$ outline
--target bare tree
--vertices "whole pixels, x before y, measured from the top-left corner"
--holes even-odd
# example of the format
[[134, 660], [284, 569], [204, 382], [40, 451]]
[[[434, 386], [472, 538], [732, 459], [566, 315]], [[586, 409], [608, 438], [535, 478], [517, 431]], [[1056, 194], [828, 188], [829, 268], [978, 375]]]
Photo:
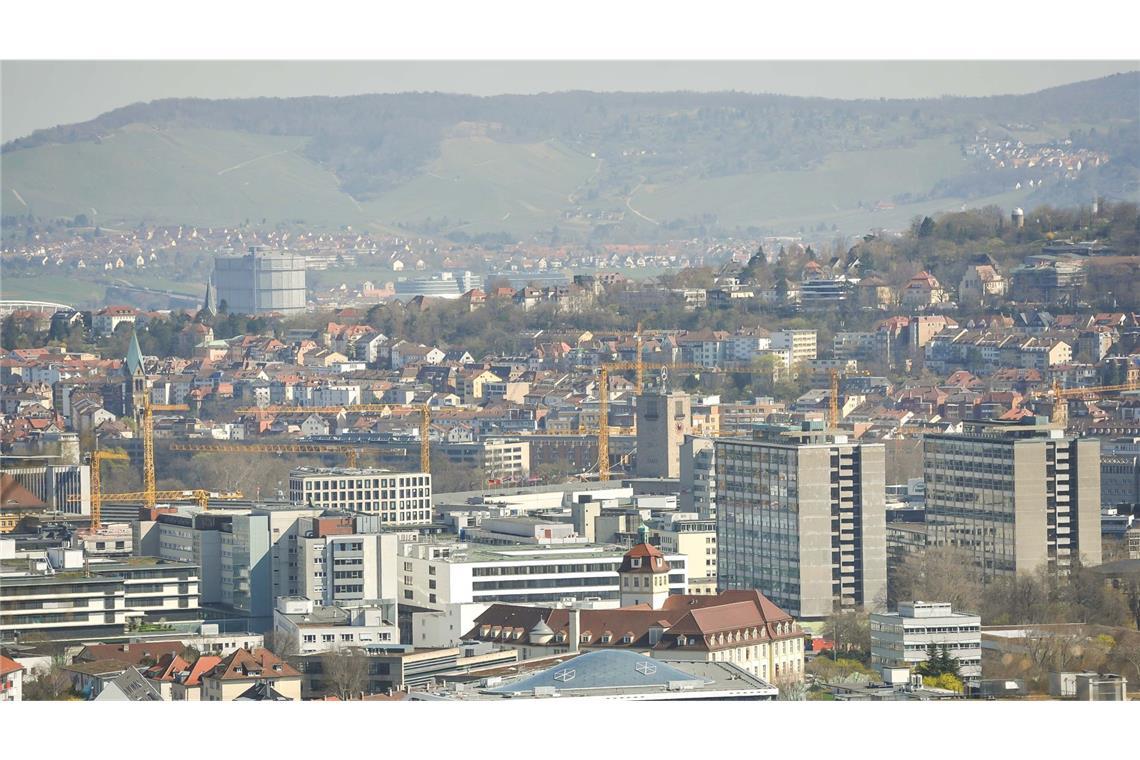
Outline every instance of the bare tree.
[[58, 655], [52, 657], [51, 663], [48, 668], [34, 671], [34, 676], [25, 683], [23, 693], [23, 698], [28, 701], [56, 701], [69, 699], [73, 695], [72, 680], [64, 669], [65, 659]]
[[890, 602], [897, 606], [897, 602], [922, 600], [944, 602], [950, 602], [955, 610], [978, 611], [982, 600], [982, 586], [980, 574], [973, 562], [973, 557], [966, 551], [953, 547], [929, 547], [924, 551], [908, 556], [890, 580]]
[[328, 689], [342, 700], [352, 699], [352, 695], [364, 692], [368, 685], [369, 659], [366, 653], [358, 648], [342, 648], [328, 652], [321, 657], [322, 675]]
[[1111, 652], [1111, 661], [1121, 670], [1126, 670], [1121, 665], [1130, 666], [1131, 670], [1138, 682], [1140, 682], [1140, 633], [1130, 633], [1126, 634], [1117, 641]]

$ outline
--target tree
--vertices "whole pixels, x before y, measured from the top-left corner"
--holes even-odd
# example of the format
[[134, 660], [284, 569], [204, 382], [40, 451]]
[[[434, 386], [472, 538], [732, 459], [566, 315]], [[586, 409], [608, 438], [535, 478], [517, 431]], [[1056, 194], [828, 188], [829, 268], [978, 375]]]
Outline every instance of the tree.
[[61, 655], [54, 655], [48, 669], [38, 669], [33, 671], [34, 676], [26, 681], [23, 688], [23, 698], [28, 701], [58, 701], [70, 699], [73, 695], [72, 682], [64, 668], [66, 664], [65, 658]]
[[935, 222], [931, 217], [927, 216], [922, 219], [922, 220], [918, 228], [918, 237], [923, 238], [929, 238], [934, 234], [935, 228]]
[[835, 643], [835, 657], [838, 658], [839, 651], [850, 652], [869, 653], [871, 646], [869, 616], [864, 610], [856, 608], [834, 612], [824, 623], [823, 632], [824, 637]]
[[[1134, 633], [1130, 632], [1115, 642], [1110, 654], [1110, 660], [1116, 669], [1123, 672], [1129, 672], [1131, 677], [1140, 683], [1140, 633]], [[1129, 666], [1127, 668], [1121, 666]]]
[[960, 677], [952, 673], [947, 672], [932, 677], [923, 676], [923, 685], [927, 687], [945, 689], [959, 693], [963, 692], [964, 685]]
[[912, 554], [888, 577], [888, 607], [895, 608], [899, 602], [919, 600], [949, 602], [954, 609], [964, 611], [978, 611], [982, 598], [982, 586], [980, 576], [969, 553], [956, 547], [928, 547], [923, 551]]
[[363, 693], [368, 687], [369, 658], [362, 649], [354, 647], [337, 649], [321, 656], [322, 673], [327, 689], [343, 700], [349, 700], [354, 695]]

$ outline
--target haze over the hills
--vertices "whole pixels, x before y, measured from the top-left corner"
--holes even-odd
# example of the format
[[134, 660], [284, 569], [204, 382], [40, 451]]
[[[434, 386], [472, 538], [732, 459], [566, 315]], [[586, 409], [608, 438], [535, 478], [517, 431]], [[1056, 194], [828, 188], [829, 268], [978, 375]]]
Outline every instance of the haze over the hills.
[[5, 215], [86, 216], [104, 225], [153, 221], [213, 225], [301, 223], [319, 227], [353, 225], [405, 233], [579, 239], [626, 239], [737, 231], [780, 233], [829, 228], [851, 232], [900, 225], [912, 216], [971, 205], [1087, 202], [1093, 195], [1136, 199], [1140, 73], [1132, 72], [1025, 94], [978, 98], [843, 100], [726, 92], [608, 93], [576, 92], [485, 97], [421, 93], [327, 97], [163, 100], [116, 109], [86, 122], [43, 130], [4, 145], [2, 210]]

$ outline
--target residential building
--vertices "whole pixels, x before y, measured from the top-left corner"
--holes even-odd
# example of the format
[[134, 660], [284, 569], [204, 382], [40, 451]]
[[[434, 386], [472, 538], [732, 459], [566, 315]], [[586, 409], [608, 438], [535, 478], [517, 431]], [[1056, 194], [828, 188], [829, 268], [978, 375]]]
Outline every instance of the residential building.
[[757, 429], [752, 439], [718, 439], [715, 443], [717, 504], [718, 589], [757, 589], [796, 618], [822, 619], [832, 614], [836, 608], [871, 607], [886, 591], [885, 468], [883, 444], [854, 444], [843, 434], [825, 432], [822, 422], [805, 422], [798, 428], [768, 424]]
[[960, 675], [965, 679], [976, 679], [981, 677], [981, 616], [953, 611], [950, 603], [914, 602], [899, 602], [897, 613], [878, 612], [870, 614], [871, 650], [871, 665], [887, 668], [907, 667], [913, 670], [918, 664], [926, 661], [929, 647], [934, 644], [940, 652], [943, 648], [958, 662]]
[[8, 657], [0, 655], [0, 702], [18, 702], [23, 700], [23, 683], [24, 667]]
[[817, 358], [817, 334], [816, 330], [798, 329], [788, 329], [771, 333], [771, 345], [773, 349], [783, 349], [791, 351], [789, 367], [794, 367], [801, 362]]
[[1096, 565], [1101, 563], [1101, 538], [1100, 447], [1098, 439], [1066, 437], [1063, 431], [1038, 418], [1025, 422], [963, 422], [963, 433], [929, 434], [923, 438], [923, 468], [926, 496], [926, 520], [930, 546], [956, 546], [969, 552], [985, 578], [1037, 570], [1066, 571], [1078, 557], [1083, 564]]
[[636, 412], [637, 450], [636, 471], [637, 477], [680, 478], [681, 447], [686, 435], [690, 435], [692, 422], [691, 401], [689, 395], [683, 392], [648, 393], [638, 396]]
[[249, 689], [260, 684], [268, 685], [292, 701], [299, 701], [301, 697], [301, 673], [266, 648], [248, 649], [243, 648], [236, 651], [225, 658], [213, 668], [201, 676], [201, 701], [234, 701]]
[[379, 469], [324, 468], [298, 468], [290, 472], [289, 497], [293, 503], [319, 509], [338, 510], [378, 515], [383, 522], [394, 525], [430, 524], [431, 520], [431, 474], [420, 472], [402, 473]]

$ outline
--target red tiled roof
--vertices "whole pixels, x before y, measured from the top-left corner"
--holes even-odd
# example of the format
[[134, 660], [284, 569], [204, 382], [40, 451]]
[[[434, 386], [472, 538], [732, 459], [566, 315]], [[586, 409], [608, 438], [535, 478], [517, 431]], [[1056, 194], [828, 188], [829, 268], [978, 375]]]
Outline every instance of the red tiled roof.
[[12, 673], [25, 670], [23, 666], [6, 656], [0, 655], [0, 676], [5, 676]]

